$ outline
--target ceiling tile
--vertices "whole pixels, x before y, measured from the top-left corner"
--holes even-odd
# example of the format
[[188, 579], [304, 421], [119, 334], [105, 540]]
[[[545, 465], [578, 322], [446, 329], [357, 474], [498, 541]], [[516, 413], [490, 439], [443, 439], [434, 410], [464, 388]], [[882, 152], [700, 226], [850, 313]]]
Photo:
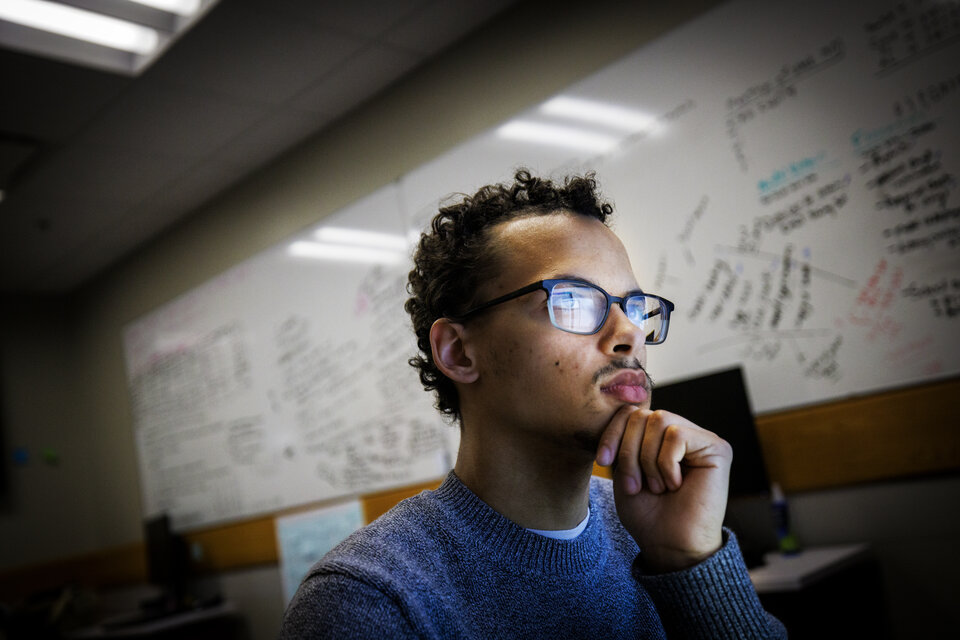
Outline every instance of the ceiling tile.
[[128, 78], [15, 52], [0, 50], [0, 76], [3, 80], [3, 97], [0, 101], [0, 131], [7, 133], [15, 132], [22, 136], [49, 142], [60, 141], [75, 133], [111, 101], [132, 81]]
[[374, 44], [365, 48], [333, 72], [305, 91], [290, 103], [292, 107], [321, 114], [325, 119], [333, 119], [379, 92], [419, 64], [423, 58], [412, 53], [389, 46]]
[[323, 127], [327, 120], [316, 113], [279, 108], [270, 112], [263, 118], [229, 143], [218, 150], [215, 156], [216, 161], [228, 163], [244, 173], [257, 169], [308, 138]]
[[348, 58], [365, 44], [363, 40], [289, 19], [236, 6], [225, 12], [221, 3], [205, 19], [173, 46], [144, 76], [152, 81], [160, 81], [255, 104], [281, 104], [298, 93]]
[[28, 198], [39, 197], [50, 191], [60, 194], [66, 199], [99, 200], [107, 199], [118, 202], [132, 204], [139, 202], [146, 193], [151, 193], [183, 171], [183, 158], [119, 149], [76, 145], [60, 150], [47, 159], [40, 167], [20, 184], [14, 193], [18, 197]]
[[243, 177], [242, 171], [237, 167], [225, 162], [208, 160], [192, 165], [184, 166], [181, 173], [152, 193], [147, 194], [143, 201], [134, 208], [137, 220], [150, 220], [150, 226], [162, 228], [178, 221], [188, 212], [194, 210]]
[[126, 208], [97, 229], [90, 230], [71, 252], [68, 259], [59, 260], [45, 270], [42, 281], [37, 284], [50, 290], [69, 289], [78, 285], [147, 242], [182, 219], [185, 213], [193, 210], [215, 194], [232, 184], [238, 177], [235, 168], [211, 163], [203, 163], [194, 167], [187, 167], [180, 176], [163, 186], [141, 205]]
[[241, 104], [208, 95], [200, 95], [155, 84], [135, 86], [79, 136], [78, 142], [82, 144], [141, 150], [145, 153], [198, 158], [208, 155], [241, 133], [262, 117], [266, 111], [266, 107], [247, 104]]
[[486, 0], [482, 2], [467, 0], [433, 0], [416, 12], [408, 16], [385, 33], [380, 40], [391, 44], [429, 55], [435, 54], [494, 16], [513, 2], [513, 0]]
[[305, 20], [315, 25], [333, 29], [367, 38], [374, 38], [430, 1], [431, 0], [394, 0], [387, 2], [380, 0], [353, 0], [349, 2], [326, 2], [310, 0], [272, 0], [266, 9], [262, 0], [231, 0], [243, 4], [248, 7], [282, 16]]

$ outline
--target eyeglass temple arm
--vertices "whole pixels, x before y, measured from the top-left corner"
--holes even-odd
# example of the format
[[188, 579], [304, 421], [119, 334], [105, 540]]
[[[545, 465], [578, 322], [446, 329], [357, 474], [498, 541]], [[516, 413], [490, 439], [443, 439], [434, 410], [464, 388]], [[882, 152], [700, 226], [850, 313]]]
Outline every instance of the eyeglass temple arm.
[[481, 304], [459, 315], [453, 316], [447, 316], [452, 322], [460, 322], [474, 314], [501, 303], [514, 299], [526, 294], [543, 288], [543, 281], [538, 281], [520, 289]]

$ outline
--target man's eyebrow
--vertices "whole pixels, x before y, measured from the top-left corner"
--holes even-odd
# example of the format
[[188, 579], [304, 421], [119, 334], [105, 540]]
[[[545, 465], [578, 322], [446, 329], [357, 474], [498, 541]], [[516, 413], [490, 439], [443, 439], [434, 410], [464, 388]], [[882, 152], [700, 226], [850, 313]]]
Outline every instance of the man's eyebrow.
[[592, 280], [578, 274], [570, 273], [565, 273], [554, 276], [552, 279], [569, 280], [578, 280], [595, 284]]
[[[573, 273], [563, 273], [552, 278], [555, 280], [582, 280], [583, 282], [587, 282], [598, 287], [601, 286], [589, 278], [585, 278], [579, 274]], [[643, 293], [643, 288], [638, 284], [635, 289], [631, 289], [625, 293]]]
[[[553, 279], [568, 280], [577, 280], [587, 282], [596, 286], [600, 286], [590, 279], [577, 274], [569, 273], [567, 274], [561, 274], [554, 277]], [[638, 284], [637, 287], [622, 293], [625, 295], [636, 293], [644, 293], [644, 291]]]

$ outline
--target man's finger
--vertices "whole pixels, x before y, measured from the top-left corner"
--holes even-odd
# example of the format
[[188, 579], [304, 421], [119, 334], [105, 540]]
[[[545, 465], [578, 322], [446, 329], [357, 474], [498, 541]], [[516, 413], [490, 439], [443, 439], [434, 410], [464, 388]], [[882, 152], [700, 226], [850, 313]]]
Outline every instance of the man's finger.
[[678, 490], [682, 483], [682, 476], [681, 461], [686, 457], [688, 443], [682, 429], [679, 425], [671, 424], [664, 429], [662, 443], [657, 459], [657, 463], [666, 486], [670, 490]]
[[616, 473], [623, 488], [629, 496], [640, 492], [643, 486], [642, 474], [640, 464], [640, 452], [647, 421], [650, 411], [641, 409], [630, 414], [617, 456], [617, 464]]
[[648, 489], [654, 493], [662, 493], [665, 487], [660, 466], [658, 462], [663, 444], [664, 432], [668, 425], [665, 415], [660, 411], [654, 411], [647, 417], [639, 457], [640, 465], [646, 478]]
[[616, 458], [630, 414], [637, 410], [636, 406], [626, 405], [618, 410], [602, 434], [598, 448], [596, 459], [597, 464], [601, 466], [608, 466], [612, 465]]

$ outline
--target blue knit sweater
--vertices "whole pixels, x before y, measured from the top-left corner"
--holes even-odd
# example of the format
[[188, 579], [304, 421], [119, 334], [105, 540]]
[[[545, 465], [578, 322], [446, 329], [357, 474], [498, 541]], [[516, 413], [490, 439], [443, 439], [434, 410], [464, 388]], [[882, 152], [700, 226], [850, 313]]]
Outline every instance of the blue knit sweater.
[[610, 480], [592, 478], [590, 493], [590, 518], [586, 529], [573, 541], [552, 540], [524, 529], [487, 506], [451, 472], [439, 488], [406, 500], [340, 544], [311, 569], [285, 613], [280, 638], [418, 638], [455, 639], [540, 638], [554, 640], [572, 638], [786, 638], [782, 625], [763, 610], [753, 589], [733, 533], [725, 532], [725, 546], [710, 558], [689, 570], [664, 575], [644, 575], [638, 566], [639, 548], [617, 519]]

